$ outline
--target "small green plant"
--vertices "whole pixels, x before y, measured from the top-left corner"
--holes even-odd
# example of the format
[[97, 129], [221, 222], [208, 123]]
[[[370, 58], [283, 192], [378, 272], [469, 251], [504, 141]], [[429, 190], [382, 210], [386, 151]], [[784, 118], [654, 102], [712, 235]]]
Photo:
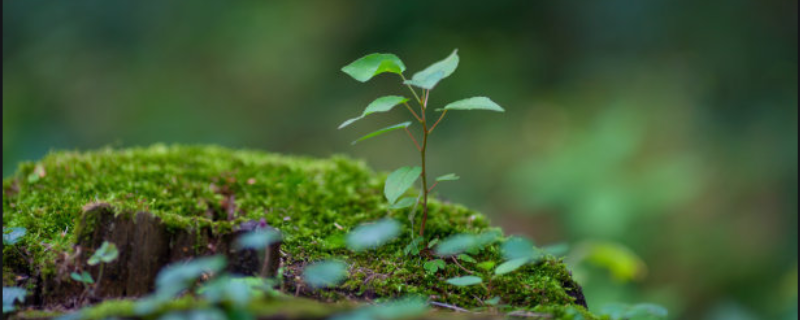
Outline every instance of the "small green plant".
[[91, 275], [86, 271], [80, 272], [82, 273], [72, 272], [70, 275], [73, 280], [83, 283], [87, 292], [91, 292], [93, 295], [102, 278], [104, 265], [117, 259], [119, 252], [115, 244], [105, 241], [104, 241], [99, 249], [97, 249], [87, 262], [90, 266], [94, 266], [100, 264], [97, 281], [94, 280]]
[[7, 313], [12, 312], [17, 308], [14, 306], [15, 302], [23, 303], [28, 292], [24, 289], [19, 287], [3, 287], [3, 314]]
[[[393, 95], [378, 98], [368, 105], [360, 116], [346, 120], [338, 127], [341, 129], [373, 113], [387, 112], [399, 105], [404, 105], [413, 117], [421, 126], [421, 143], [414, 136], [409, 129], [413, 121], [404, 122], [375, 131], [355, 140], [353, 144], [388, 132], [404, 129], [419, 152], [421, 157], [420, 166], [408, 166], [399, 168], [390, 174], [385, 182], [384, 194], [389, 203], [389, 209], [399, 209], [414, 206], [409, 217], [413, 226], [416, 206], [421, 200], [422, 216], [418, 234], [423, 238], [428, 215], [428, 195], [439, 182], [458, 180], [458, 176], [452, 173], [439, 176], [429, 188], [428, 171], [426, 165], [426, 154], [429, 136], [450, 110], [484, 110], [504, 112], [503, 108], [488, 98], [484, 97], [474, 97], [456, 101], [435, 110], [441, 113], [436, 121], [427, 117], [427, 112], [430, 108], [429, 101], [430, 93], [441, 80], [451, 75], [457, 68], [459, 61], [456, 49], [448, 57], [413, 75], [411, 79], [407, 79], [403, 74], [406, 68], [402, 61], [395, 55], [375, 53], [363, 57], [342, 68], [342, 71], [361, 82], [365, 82], [382, 73], [393, 73], [399, 75], [403, 82], [409, 89], [419, 106], [419, 113], [414, 111], [406, 97]], [[421, 197], [402, 197], [418, 178], [422, 179]], [[407, 248], [406, 253], [418, 252], [418, 248]], [[417, 244], [416, 238], [412, 237], [413, 247]], [[417, 93], [415, 87], [422, 90], [421, 95]]]

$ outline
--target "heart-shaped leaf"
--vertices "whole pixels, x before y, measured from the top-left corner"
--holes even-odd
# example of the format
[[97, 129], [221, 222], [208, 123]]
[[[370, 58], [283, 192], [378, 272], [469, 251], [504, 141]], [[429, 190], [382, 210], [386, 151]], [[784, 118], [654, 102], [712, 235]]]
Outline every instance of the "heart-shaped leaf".
[[373, 77], [382, 73], [387, 72], [401, 74], [406, 68], [402, 61], [395, 54], [387, 54], [373, 53], [360, 58], [344, 67], [341, 70], [358, 81], [365, 82], [369, 80]]
[[352, 142], [353, 145], [361, 141], [389, 132], [400, 129], [402, 129], [406, 128], [411, 125], [410, 121], [406, 122], [405, 122], [387, 127], [373, 132], [366, 135]]
[[386, 218], [370, 224], [362, 224], [347, 235], [347, 247], [354, 251], [362, 251], [366, 249], [373, 249], [378, 247], [397, 237], [400, 231], [400, 224], [396, 221], [390, 218]]
[[384, 191], [385, 196], [389, 203], [393, 205], [397, 200], [401, 196], [410, 188], [420, 175], [422, 170], [421, 167], [415, 166], [413, 167], [408, 166], [404, 167], [401, 167], [390, 174], [385, 182]]
[[456, 69], [459, 62], [459, 58], [457, 54], [457, 48], [448, 57], [431, 65], [422, 71], [415, 73], [411, 79], [403, 83], [426, 89], [431, 89], [437, 85], [439, 81], [451, 75]]
[[459, 286], [468, 286], [480, 284], [482, 283], [482, 279], [480, 277], [472, 276], [466, 276], [462, 277], [457, 277], [446, 280], [446, 282], [452, 285]]
[[342, 123], [337, 129], [341, 129], [365, 117], [370, 114], [374, 113], [387, 112], [396, 106], [403, 103], [407, 102], [409, 100], [407, 98], [400, 96], [385, 96], [377, 99], [370, 103], [360, 116], [355, 118], [349, 119]]
[[491, 111], [504, 112], [505, 110], [493, 101], [486, 97], [474, 97], [460, 100], [450, 103], [443, 108], [435, 110], [437, 111], [450, 110], [486, 110]]

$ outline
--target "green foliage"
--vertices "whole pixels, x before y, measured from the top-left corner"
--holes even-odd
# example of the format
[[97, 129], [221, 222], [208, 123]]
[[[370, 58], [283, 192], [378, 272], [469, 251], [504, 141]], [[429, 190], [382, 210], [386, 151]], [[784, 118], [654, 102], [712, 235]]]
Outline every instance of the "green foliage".
[[426, 261], [423, 265], [423, 267], [428, 274], [434, 274], [438, 271], [444, 269], [446, 265], [443, 259], [436, 259], [434, 260]]
[[367, 107], [363, 112], [361, 116], [357, 117], [347, 120], [340, 125], [338, 129], [341, 129], [348, 126], [354, 122], [364, 118], [368, 115], [374, 113], [383, 112], [387, 112], [396, 106], [403, 103], [407, 102], [409, 100], [407, 98], [400, 96], [385, 96], [377, 99], [370, 103]]
[[345, 280], [348, 274], [347, 270], [348, 266], [345, 262], [330, 260], [332, 261], [323, 261], [314, 263], [306, 267], [303, 271], [303, 279], [311, 288], [322, 288], [335, 287]]
[[533, 242], [522, 237], [511, 237], [503, 243], [501, 247], [504, 259], [510, 260], [522, 258], [531, 259], [537, 259], [541, 256], [541, 252], [534, 246]]
[[405, 129], [411, 125], [411, 124], [410, 120], [409, 122], [405, 122], [386, 127], [370, 133], [352, 142], [352, 144], [355, 144], [361, 141], [377, 136], [393, 131], [401, 129]]
[[437, 110], [437, 111], [450, 110], [483, 110], [500, 112], [504, 112], [505, 110], [493, 101], [486, 97], [474, 97], [457, 101], [450, 103], [443, 108]]
[[518, 258], [506, 261], [498, 266], [495, 270], [494, 275], [501, 275], [512, 272], [518, 269], [530, 261], [530, 258], [524, 257], [526, 258]]
[[459, 58], [457, 54], [457, 49], [455, 49], [448, 57], [431, 65], [425, 69], [414, 74], [411, 80], [404, 81], [404, 84], [412, 85], [421, 88], [430, 90], [434, 88], [441, 80], [451, 75], [456, 69], [459, 62]]
[[73, 280], [86, 284], [92, 284], [94, 283], [94, 279], [92, 277], [87, 271], [83, 271], [82, 273], [73, 272], [69, 275]]
[[17, 287], [3, 287], [3, 312], [4, 314], [15, 310], [14, 304], [17, 302], [23, 303], [28, 292], [25, 289]]
[[457, 259], [463, 261], [472, 263], [476, 263], [477, 261], [473, 258], [470, 256], [466, 254], [459, 254], [458, 256], [457, 254]]
[[3, 227], [3, 245], [13, 245], [17, 243], [26, 233], [26, 228], [18, 227], [13, 227], [9, 228]]
[[396, 56], [392, 54], [382, 54], [376, 53], [374, 54], [370, 54], [361, 58], [342, 68], [342, 71], [361, 82], [366, 82], [375, 76], [385, 72], [400, 74], [406, 69], [402, 61]]
[[569, 244], [565, 243], [555, 243], [557, 244], [548, 245], [541, 248], [541, 250], [547, 253], [556, 257], [562, 257], [566, 255], [569, 251], [570, 248]]
[[438, 244], [435, 251], [438, 256], [454, 256], [464, 252], [474, 252], [490, 244], [496, 240], [497, 234], [493, 232], [486, 232], [478, 235], [472, 234], [459, 234], [449, 237]]
[[239, 249], [251, 249], [260, 250], [280, 241], [282, 237], [280, 232], [276, 230], [270, 229], [259, 228], [243, 235], [238, 238], [236, 244]]
[[460, 287], [469, 286], [480, 284], [482, 283], [482, 279], [480, 277], [472, 276], [464, 276], [462, 277], [457, 277], [451, 278], [446, 280], [446, 282], [452, 285]]
[[156, 278], [156, 290], [157, 296], [165, 298], [170, 298], [192, 286], [203, 274], [210, 273], [217, 273], [224, 269], [227, 263], [225, 257], [219, 255], [196, 258], [187, 262], [180, 262], [169, 265], [160, 271]]
[[454, 173], [448, 173], [450, 174], [443, 175], [436, 178], [436, 181], [453, 181], [458, 180], [461, 178]]
[[389, 175], [385, 183], [384, 194], [390, 204], [394, 204], [400, 196], [402, 196], [413, 184], [419, 177], [420, 173], [422, 172], [422, 168], [416, 166], [412, 167], [406, 166], [407, 167], [402, 167], [396, 170]]
[[651, 320], [666, 319], [668, 312], [665, 308], [659, 305], [649, 303], [645, 303], [630, 305], [614, 303], [615, 304], [608, 304], [602, 307], [600, 311], [600, 315], [608, 315], [611, 320]]
[[[353, 142], [353, 144], [385, 133], [405, 128], [421, 156], [421, 165], [418, 171], [410, 171], [409, 167], [400, 168], [387, 179], [385, 188], [387, 198], [391, 209], [401, 209], [419, 203], [408, 198], [403, 199], [402, 203], [396, 204], [397, 199], [415, 182], [418, 175], [422, 178], [421, 194], [422, 200], [422, 220], [420, 226], [420, 235], [424, 235], [425, 228], [428, 217], [428, 194], [437, 184], [428, 187], [426, 168], [426, 151], [428, 143], [428, 137], [443, 118], [448, 110], [481, 110], [504, 111], [499, 105], [484, 97], [477, 97], [454, 102], [445, 106], [444, 111], [437, 121], [429, 123], [426, 114], [430, 92], [441, 80], [451, 75], [456, 69], [460, 63], [456, 48], [448, 57], [431, 65], [423, 70], [415, 73], [409, 81], [402, 73], [406, 68], [397, 56], [386, 54], [372, 54], [359, 59], [346, 66], [341, 70], [357, 80], [363, 82], [382, 72], [390, 72], [397, 73], [408, 87], [419, 104], [419, 115], [406, 103], [408, 99], [400, 96], [390, 96], [379, 98], [368, 106], [361, 116], [344, 121], [338, 128], [343, 128], [371, 113], [389, 111], [399, 104], [406, 104], [407, 109], [422, 126], [422, 141], [421, 145], [408, 129], [412, 122], [406, 122], [381, 129], [366, 135]], [[436, 181], [456, 180], [460, 178], [453, 173], [437, 177]], [[409, 216], [412, 221], [415, 217], [416, 205]], [[413, 87], [422, 88], [422, 98]], [[413, 246], [405, 250], [406, 254], [416, 250]], [[414, 173], [413, 177], [407, 175]]]
[[386, 218], [372, 223], [366, 223], [361, 225], [352, 231], [347, 236], [347, 244], [348, 248], [356, 252], [368, 249], [374, 249], [397, 237], [400, 231], [400, 224], [396, 221], [390, 218]]
[[331, 320], [385, 320], [406, 319], [423, 314], [429, 309], [427, 303], [423, 298], [411, 296], [370, 306], [360, 308], [350, 312], [343, 313], [331, 318]]
[[396, 203], [390, 205], [389, 208], [394, 210], [406, 208], [413, 206], [417, 201], [419, 199], [412, 197], [404, 197], [396, 202]]
[[114, 261], [118, 257], [119, 253], [116, 245], [107, 241], [104, 241], [99, 249], [98, 248], [90, 258], [87, 263], [92, 266], [99, 264], [100, 262], [107, 263]]

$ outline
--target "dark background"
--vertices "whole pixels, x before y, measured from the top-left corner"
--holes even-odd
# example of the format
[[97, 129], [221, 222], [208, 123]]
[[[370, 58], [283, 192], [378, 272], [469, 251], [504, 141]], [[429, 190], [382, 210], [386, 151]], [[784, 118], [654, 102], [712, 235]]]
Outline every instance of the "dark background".
[[3, 1], [3, 177], [13, 174], [18, 161], [38, 159], [53, 149], [90, 149], [109, 145], [122, 147], [157, 143], [209, 143], [323, 157], [339, 152], [367, 160], [378, 171], [416, 163], [419, 158], [403, 133], [395, 133], [354, 146], [348, 143], [362, 134], [409, 117], [401, 111], [373, 116], [339, 132], [336, 127], [345, 119], [358, 115], [372, 99], [385, 94], [408, 94], [395, 76], [384, 75], [362, 85], [339, 71], [342, 66], [372, 51], [398, 54], [408, 67], [407, 77], [459, 48], [460, 68], [433, 91], [430, 103], [437, 107], [456, 99], [485, 94], [507, 109], [507, 113], [452, 112], [429, 141], [431, 174], [458, 172], [462, 180], [440, 186], [440, 196], [484, 212], [510, 233], [528, 235], [540, 244], [571, 243], [570, 262], [585, 289], [592, 309], [610, 302], [655, 302], [669, 307], [672, 319], [797, 319], [797, 1], [771, 1], [467, 1], [94, 1]]

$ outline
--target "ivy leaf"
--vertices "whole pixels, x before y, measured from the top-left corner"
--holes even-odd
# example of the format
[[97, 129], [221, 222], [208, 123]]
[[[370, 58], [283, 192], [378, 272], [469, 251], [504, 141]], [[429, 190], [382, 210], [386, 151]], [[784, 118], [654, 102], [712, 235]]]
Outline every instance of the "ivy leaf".
[[101, 262], [108, 263], [115, 260], [118, 256], [119, 252], [114, 244], [104, 240], [100, 248], [98, 248], [90, 258], [87, 263], [92, 266], [96, 265]]
[[420, 175], [422, 170], [421, 167], [415, 166], [414, 167], [406, 166], [398, 169], [393, 172], [388, 176], [384, 186], [384, 194], [389, 203], [393, 205], [401, 195], [405, 193], [410, 188]]
[[473, 97], [450, 103], [443, 108], [438, 109], [435, 111], [452, 110], [486, 110], [491, 111], [504, 112], [505, 110], [493, 101], [486, 97]]
[[394, 73], [402, 75], [402, 73], [406, 68], [402, 61], [395, 54], [387, 54], [373, 53], [360, 58], [344, 67], [341, 70], [352, 77], [356, 80], [361, 82], [365, 82], [369, 80], [373, 77], [382, 73], [387, 72]]
[[261, 250], [281, 240], [282, 236], [277, 230], [271, 229], [260, 228], [242, 235], [238, 238], [236, 244], [239, 249], [248, 249]]
[[397, 237], [400, 231], [400, 224], [396, 221], [390, 218], [386, 218], [370, 224], [362, 224], [347, 235], [347, 246], [352, 250], [357, 252], [367, 249], [373, 249], [378, 247]]
[[509, 273], [514, 271], [526, 264], [531, 259], [527, 258], [518, 258], [511, 260], [507, 261], [498, 266], [495, 270], [495, 275], [501, 275]]
[[337, 129], [341, 129], [363, 118], [372, 113], [388, 112], [396, 106], [403, 103], [407, 102], [409, 100], [407, 98], [400, 96], [385, 96], [377, 99], [370, 103], [360, 116], [347, 120], [340, 125]]
[[3, 227], [3, 245], [13, 245], [17, 243], [26, 233], [26, 228], [20, 227], [15, 227], [7, 228]]
[[352, 142], [353, 145], [359, 142], [379, 135], [396, 130], [406, 128], [411, 125], [411, 121], [406, 121], [408, 122], [405, 122], [394, 125], [375, 131], [364, 136]]
[[450, 173], [438, 177], [437, 176], [436, 181], [453, 181], [458, 180], [461, 178], [454, 173]]
[[472, 276], [466, 276], [462, 277], [457, 277], [446, 280], [446, 282], [452, 285], [459, 286], [468, 286], [480, 284], [482, 283], [482, 279], [480, 277]]
[[409, 207], [413, 206], [417, 200], [417, 198], [411, 197], [406, 197], [401, 199], [394, 204], [389, 207], [389, 209], [393, 209], [393, 210], [406, 208]]
[[425, 89], [431, 89], [437, 85], [439, 81], [451, 75], [456, 69], [459, 62], [459, 58], [457, 54], [457, 49], [455, 49], [448, 57], [431, 65], [422, 71], [415, 73], [411, 79], [404, 82], [404, 84], [411, 85]]
[[343, 262], [330, 260], [332, 261], [324, 261], [315, 263], [308, 266], [303, 270], [303, 278], [306, 283], [313, 288], [323, 288], [336, 286], [344, 280], [348, 275], [347, 270], [348, 266]]
[[3, 313], [7, 313], [15, 310], [14, 304], [17, 300], [18, 302], [23, 303], [28, 292], [24, 289], [19, 287], [2, 287], [3, 295]]

